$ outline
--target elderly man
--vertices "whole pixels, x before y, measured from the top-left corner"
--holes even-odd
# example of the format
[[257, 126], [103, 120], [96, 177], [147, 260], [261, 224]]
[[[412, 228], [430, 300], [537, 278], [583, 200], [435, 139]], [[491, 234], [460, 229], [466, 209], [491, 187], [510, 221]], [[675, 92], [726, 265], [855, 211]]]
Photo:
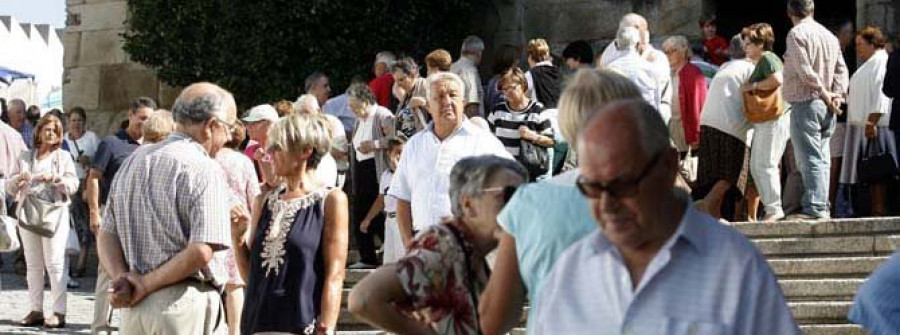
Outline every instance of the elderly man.
[[313, 115], [319, 115], [328, 121], [332, 134], [332, 144], [331, 151], [327, 154], [323, 156], [316, 169], [316, 173], [320, 180], [324, 185], [342, 188], [344, 184], [346, 172], [349, 168], [348, 144], [347, 137], [341, 122], [337, 117], [322, 112], [314, 96], [306, 94], [299, 97], [293, 106], [295, 111], [302, 114]]
[[26, 118], [26, 105], [24, 101], [20, 99], [11, 99], [8, 105], [8, 112], [9, 125], [19, 133], [29, 149], [33, 148], [33, 137], [34, 125]]
[[784, 76], [783, 97], [792, 106], [790, 134], [794, 152], [795, 161], [805, 187], [801, 202], [802, 208], [800, 213], [789, 216], [790, 219], [818, 220], [830, 218], [828, 198], [829, 187], [830, 153], [829, 142], [835, 128], [835, 113], [840, 113], [840, 106], [848, 87], [848, 71], [843, 59], [838, 39], [827, 29], [813, 19], [814, 5], [813, 0], [788, 0], [787, 13], [794, 26], [787, 35], [783, 77]]
[[469, 36], [464, 39], [462, 45], [459, 60], [453, 63], [449, 71], [459, 76], [466, 86], [463, 89], [463, 95], [465, 103], [465, 115], [469, 117], [479, 116], [483, 117], [485, 114], [483, 103], [484, 97], [483, 87], [477, 66], [480, 64], [485, 47], [483, 40], [476, 36]]
[[314, 95], [317, 99], [318, 105], [321, 106], [325, 104], [330, 96], [331, 92], [331, 88], [328, 77], [324, 72], [316, 71], [306, 77], [304, 84], [304, 93]]
[[391, 69], [396, 60], [395, 55], [388, 51], [382, 51], [376, 54], [376, 58], [373, 67], [374, 78], [367, 84], [374, 94], [379, 105], [391, 110], [392, 89], [394, 85], [394, 79], [391, 73]]
[[415, 232], [440, 222], [443, 217], [451, 216], [450, 199], [448, 193], [450, 168], [463, 157], [491, 154], [513, 159], [501, 142], [490, 132], [471, 123], [463, 112], [465, 102], [463, 98], [464, 83], [458, 76], [450, 72], [441, 72], [428, 77], [427, 82], [428, 111], [434, 121], [425, 129], [413, 136], [406, 145], [396, 171], [388, 194], [397, 198], [397, 220], [404, 245], [408, 244]]
[[[619, 28], [628, 27], [633, 27], [638, 29], [640, 33], [640, 41], [636, 47], [637, 53], [652, 65], [658, 83], [661, 91], [661, 100], [658, 109], [664, 120], [668, 122], [671, 115], [671, 105], [673, 88], [670, 78], [670, 64], [665, 54], [661, 51], [654, 48], [650, 41], [650, 34], [647, 21], [643, 16], [634, 13], [630, 13], [623, 16], [619, 23]], [[605, 67], [610, 63], [617, 59], [630, 53], [628, 49], [623, 46], [619, 45], [617, 41], [613, 41], [605, 48], [600, 57], [598, 67]]]
[[222, 265], [213, 260], [213, 253], [230, 247], [229, 211], [224, 173], [212, 157], [228, 141], [236, 119], [235, 101], [230, 93], [213, 84], [201, 83], [188, 86], [178, 97], [173, 107], [173, 113], [178, 129], [165, 141], [138, 149], [123, 165], [122, 172], [114, 181], [99, 239], [100, 260], [114, 280], [110, 299], [115, 307], [127, 306], [122, 315], [121, 329], [136, 333], [197, 334], [223, 334], [226, 329], [219, 291], [228, 278]]
[[[666, 82], [660, 82], [654, 71], [653, 65], [639, 55], [637, 49], [641, 39], [639, 29], [631, 26], [628, 26], [619, 28], [615, 42], [624, 52], [622, 56], [608, 63], [606, 67], [623, 74], [634, 82], [640, 90], [643, 98], [651, 105], [658, 110], [661, 103], [662, 95], [662, 85]], [[663, 115], [664, 121], [668, 124], [668, 115]]]
[[[103, 207], [107, 202], [112, 183], [126, 159], [141, 145], [143, 138], [143, 124], [151, 115], [157, 107], [156, 103], [151, 99], [146, 97], [140, 97], [131, 102], [128, 114], [128, 127], [117, 131], [114, 135], [108, 136], [101, 141], [94, 156], [87, 178], [83, 196], [88, 208], [90, 230], [97, 235], [103, 211]], [[100, 331], [108, 326], [109, 306], [107, 295], [109, 280], [108, 274], [100, 263], [95, 287], [94, 318], [91, 326], [94, 331]]]
[[800, 334], [775, 277], [764, 258], [748, 239], [738, 232], [693, 208], [686, 193], [673, 185], [678, 173], [678, 153], [670, 147], [666, 125], [651, 106], [639, 99], [611, 104], [595, 116], [586, 126], [578, 146], [581, 168], [577, 186], [587, 199], [600, 229], [573, 244], [558, 260], [541, 293], [541, 308], [534, 323], [538, 334]]

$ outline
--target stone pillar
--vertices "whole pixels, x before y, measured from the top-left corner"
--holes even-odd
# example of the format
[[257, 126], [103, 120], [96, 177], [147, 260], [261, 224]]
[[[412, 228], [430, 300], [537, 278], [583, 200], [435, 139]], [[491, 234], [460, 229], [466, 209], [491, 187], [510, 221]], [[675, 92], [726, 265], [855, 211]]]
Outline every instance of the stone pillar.
[[102, 136], [113, 132], [126, 117], [130, 101], [136, 97], [147, 96], [157, 100], [163, 107], [171, 104], [171, 90], [159, 82], [151, 70], [130, 60], [123, 48], [123, 40], [121, 36], [126, 30], [127, 0], [67, 0], [67, 22], [63, 40], [65, 51], [64, 60], [63, 103], [65, 110], [77, 106], [84, 107], [88, 115], [88, 128]]
[[893, 40], [900, 31], [900, 11], [900, 0], [857, 0], [857, 27], [860, 28], [870, 25], [881, 28], [883, 32], [887, 34], [889, 40]]

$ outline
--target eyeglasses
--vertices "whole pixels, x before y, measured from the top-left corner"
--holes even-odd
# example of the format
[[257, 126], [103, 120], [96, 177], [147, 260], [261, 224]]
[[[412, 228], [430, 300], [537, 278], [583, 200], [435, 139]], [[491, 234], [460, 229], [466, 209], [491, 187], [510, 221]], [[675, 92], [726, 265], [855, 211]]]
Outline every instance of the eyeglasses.
[[227, 122], [223, 119], [218, 116], [215, 116], [214, 119], [225, 127], [226, 131], [230, 134], [233, 133], [236, 128], [236, 122], [229, 123]]
[[504, 87], [500, 87], [500, 91], [503, 92], [516, 89], [521, 85], [518, 84], [512, 84]]
[[502, 198], [503, 196], [504, 203], [508, 203], [516, 191], [518, 187], [518, 185], [514, 186], [496, 187], [482, 189], [482, 192], [487, 193], [498, 192], [502, 192]]
[[630, 180], [614, 180], [608, 183], [596, 182], [592, 182], [585, 179], [584, 176], [579, 176], [576, 182], [576, 186], [583, 195], [588, 198], [595, 199], [600, 198], [604, 192], [608, 192], [612, 196], [620, 199], [635, 196], [638, 192], [640, 184], [647, 175], [651, 172], [653, 167], [657, 164], [665, 151], [661, 151], [655, 155], [638, 176]]

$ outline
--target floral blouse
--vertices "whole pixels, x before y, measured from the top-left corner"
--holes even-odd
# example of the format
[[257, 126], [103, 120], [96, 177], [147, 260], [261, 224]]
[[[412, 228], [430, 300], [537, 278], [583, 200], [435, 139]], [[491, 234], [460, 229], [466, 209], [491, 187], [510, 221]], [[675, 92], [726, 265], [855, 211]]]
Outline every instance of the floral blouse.
[[469, 264], [466, 260], [466, 250], [472, 250], [467, 242], [456, 238], [447, 223], [426, 228], [412, 243], [406, 256], [397, 262], [397, 273], [408, 300], [398, 304], [401, 309], [417, 314], [439, 334], [478, 334], [477, 303], [475, 299], [484, 289], [487, 283], [488, 273], [486, 268], [469, 270]]

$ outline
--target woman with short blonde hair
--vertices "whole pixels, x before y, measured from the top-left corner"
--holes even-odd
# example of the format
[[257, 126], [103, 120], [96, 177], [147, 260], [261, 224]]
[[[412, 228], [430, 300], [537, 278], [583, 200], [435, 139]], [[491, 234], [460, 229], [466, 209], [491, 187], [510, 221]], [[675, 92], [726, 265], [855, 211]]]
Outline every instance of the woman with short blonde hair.
[[143, 140], [145, 144], [156, 143], [160, 142], [169, 136], [169, 134], [175, 130], [175, 125], [172, 113], [166, 110], [161, 109], [153, 112], [149, 118], [142, 123]]
[[557, 108], [557, 104], [559, 99], [561, 88], [559, 67], [553, 65], [549, 46], [543, 38], [529, 40], [527, 51], [530, 70], [525, 74], [528, 85], [528, 90], [526, 91], [531, 98], [543, 104], [545, 108], [552, 109]]

